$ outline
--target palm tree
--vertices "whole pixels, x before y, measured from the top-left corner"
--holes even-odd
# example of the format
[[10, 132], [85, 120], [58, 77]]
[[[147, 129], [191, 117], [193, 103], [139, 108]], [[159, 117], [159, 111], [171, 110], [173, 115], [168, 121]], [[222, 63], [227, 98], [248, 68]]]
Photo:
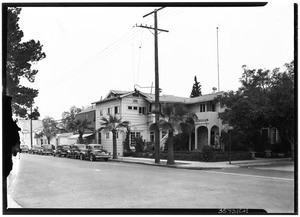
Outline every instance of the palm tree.
[[175, 133], [185, 131], [191, 132], [193, 128], [192, 129], [192, 125], [195, 123], [192, 121], [194, 116], [189, 114], [187, 110], [183, 105], [179, 104], [173, 105], [169, 104], [163, 107], [162, 119], [160, 119], [158, 123], [151, 124], [150, 126], [150, 130], [154, 130], [158, 128], [161, 130], [165, 130], [168, 131], [168, 151], [167, 164], [170, 165], [174, 165], [175, 163], [174, 158], [173, 137]]
[[84, 143], [83, 134], [84, 134], [86, 129], [93, 131], [94, 131], [94, 128], [90, 126], [91, 122], [86, 119], [88, 118], [83, 118], [85, 119], [76, 119], [71, 122], [68, 123], [67, 128], [68, 131], [78, 132], [79, 136], [78, 137], [78, 142], [79, 144], [83, 144]]
[[121, 121], [121, 118], [118, 118], [115, 114], [114, 116], [110, 114], [109, 114], [107, 118], [106, 117], [102, 117], [101, 120], [102, 123], [101, 124], [102, 127], [99, 128], [99, 131], [103, 130], [106, 131], [111, 131], [113, 135], [113, 159], [117, 159], [117, 147], [116, 134], [119, 130], [120, 131], [126, 130], [129, 124], [129, 122], [127, 121]]

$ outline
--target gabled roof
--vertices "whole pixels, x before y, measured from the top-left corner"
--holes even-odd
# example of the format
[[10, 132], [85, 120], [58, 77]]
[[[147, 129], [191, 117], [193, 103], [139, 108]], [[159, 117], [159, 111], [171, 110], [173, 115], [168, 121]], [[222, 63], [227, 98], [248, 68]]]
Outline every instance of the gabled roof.
[[116, 97], [127, 93], [131, 91], [126, 91], [114, 90], [110, 90], [110, 91], [106, 96], [104, 99], [110, 98], [108, 97], [112, 94], [116, 95], [113, 97]]

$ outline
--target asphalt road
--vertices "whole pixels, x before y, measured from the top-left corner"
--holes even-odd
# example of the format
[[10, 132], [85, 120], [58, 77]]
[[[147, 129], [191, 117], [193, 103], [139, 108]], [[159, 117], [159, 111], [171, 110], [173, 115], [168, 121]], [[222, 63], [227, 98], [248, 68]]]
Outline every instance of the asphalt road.
[[183, 209], [188, 208], [198, 209], [233, 208], [263, 209], [270, 213], [294, 213], [294, 173], [289, 171], [277, 171], [264, 169], [246, 168], [215, 170], [187, 170], [128, 163], [98, 161], [94, 162], [48, 156], [21, 154], [19, 171], [9, 190], [10, 195], [22, 208], [95, 208], [99, 209], [108, 208], [175, 208]]

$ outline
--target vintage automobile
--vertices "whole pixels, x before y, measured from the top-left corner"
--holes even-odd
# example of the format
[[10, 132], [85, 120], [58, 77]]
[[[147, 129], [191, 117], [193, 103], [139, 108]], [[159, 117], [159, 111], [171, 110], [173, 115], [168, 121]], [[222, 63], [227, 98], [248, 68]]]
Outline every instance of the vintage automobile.
[[67, 155], [65, 155], [69, 158], [74, 158], [76, 159], [80, 157], [80, 153], [84, 151], [85, 149], [86, 151], [86, 144], [73, 144], [75, 145], [71, 145], [70, 150], [67, 151]]
[[94, 161], [98, 159], [104, 159], [106, 162], [111, 157], [107, 150], [103, 149], [103, 146], [102, 146], [98, 144], [90, 144], [86, 146], [86, 150], [82, 150], [82, 152], [80, 154], [80, 159], [83, 160], [87, 158], [91, 161]]
[[53, 145], [49, 144], [45, 144], [47, 145], [42, 145], [42, 147], [41, 154], [44, 155], [52, 155], [53, 153]]
[[29, 151], [30, 154], [41, 154], [42, 147], [37, 146], [33, 146]]
[[28, 153], [29, 151], [29, 149], [27, 145], [20, 145], [20, 149], [21, 153]]
[[54, 149], [53, 156], [57, 156], [59, 157], [64, 156], [66, 157], [68, 153], [68, 149], [69, 150], [71, 149], [71, 145], [65, 144], [61, 144], [63, 145], [58, 145], [56, 149], [55, 151]]

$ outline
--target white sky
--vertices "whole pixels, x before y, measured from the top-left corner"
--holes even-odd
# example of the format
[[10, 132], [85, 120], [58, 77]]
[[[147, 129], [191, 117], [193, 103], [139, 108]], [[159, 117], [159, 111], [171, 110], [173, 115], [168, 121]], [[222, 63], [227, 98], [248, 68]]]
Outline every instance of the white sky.
[[[29, 84], [24, 80], [22, 84], [38, 89], [39, 94], [35, 101], [35, 105], [39, 107], [42, 119], [46, 116], [50, 116], [56, 119], [61, 119], [61, 114], [74, 105], [78, 107], [87, 106], [105, 96], [111, 90], [133, 90], [135, 84], [146, 87], [154, 85], [154, 36], [148, 29], [133, 27], [137, 24], [145, 24], [154, 26], [154, 19], [152, 15], [143, 19], [143, 15], [153, 11], [153, 7], [118, 8], [84, 7], [78, 8], [60, 7], [24, 7], [21, 12], [19, 24], [24, 33], [24, 41], [32, 39], [40, 41], [47, 57], [35, 66], [39, 71], [33, 84]], [[282, 66], [293, 59], [294, 38], [293, 33], [293, 1], [273, 1], [264, 7], [234, 8], [176, 8], [168, 7], [158, 12], [158, 28], [169, 30], [169, 33], [161, 32], [158, 39], [159, 51], [159, 63], [160, 85], [164, 94], [168, 94], [186, 97], [190, 96], [195, 74], [202, 86], [202, 94], [211, 93], [213, 87], [217, 87], [217, 36], [216, 27], [219, 27], [220, 86], [221, 91], [236, 90], [240, 86], [239, 79], [242, 74], [242, 65], [246, 65], [251, 68], [264, 68], [271, 69]], [[151, 89], [137, 88], [149, 93]]]

